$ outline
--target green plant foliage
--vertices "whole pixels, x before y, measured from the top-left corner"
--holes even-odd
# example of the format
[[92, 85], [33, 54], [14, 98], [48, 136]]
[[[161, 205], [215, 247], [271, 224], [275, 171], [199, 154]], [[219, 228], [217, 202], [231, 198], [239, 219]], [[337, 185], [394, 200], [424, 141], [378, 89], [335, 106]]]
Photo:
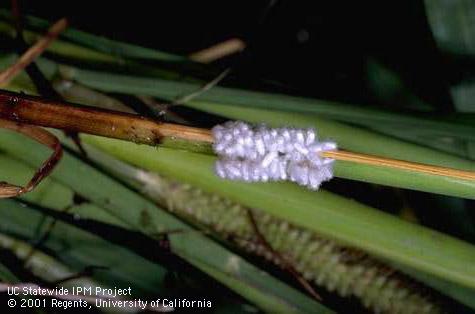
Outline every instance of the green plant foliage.
[[275, 216], [314, 231], [326, 237], [336, 239], [348, 245], [360, 248], [371, 253], [470, 287], [475, 287], [474, 274], [475, 269], [470, 266], [475, 259], [475, 250], [471, 245], [426, 228], [408, 223], [387, 214], [377, 211], [355, 202], [325, 191], [312, 192], [289, 183], [267, 183], [253, 184], [225, 181], [215, 176], [213, 172], [213, 157], [204, 155], [164, 148], [154, 148], [121, 141], [90, 136], [83, 136], [84, 140], [123, 160], [143, 168], [163, 174], [197, 186], [207, 191], [214, 192], [247, 206], [260, 209]]
[[[169, 238], [172, 252], [204, 272], [211, 268], [214, 271], [207, 273], [237, 293], [249, 298], [249, 301], [270, 312], [289, 313], [327, 313], [331, 311], [301, 293], [262, 271], [235, 254], [200, 234], [196, 232], [184, 223], [162, 210], [149, 201], [78, 159], [66, 153], [57, 169], [53, 173], [51, 178], [57, 182], [86, 198], [103, 210], [109, 215], [128, 225], [130, 229], [139, 231], [155, 238], [164, 232], [171, 230], [181, 230], [181, 232], [169, 234]], [[0, 130], [0, 149], [33, 166], [37, 166], [48, 154], [48, 150], [31, 140], [9, 131]], [[30, 229], [32, 228], [18, 222], [19, 227]], [[234, 266], [231, 270], [228, 265], [231, 259]], [[5, 228], [15, 225], [7, 222]], [[116, 219], [110, 219], [107, 223], [114, 223]], [[234, 285], [235, 281], [240, 281], [240, 285]], [[90, 252], [89, 257], [95, 256]], [[3, 200], [0, 204], [7, 204]], [[18, 213], [18, 218], [23, 216]]]

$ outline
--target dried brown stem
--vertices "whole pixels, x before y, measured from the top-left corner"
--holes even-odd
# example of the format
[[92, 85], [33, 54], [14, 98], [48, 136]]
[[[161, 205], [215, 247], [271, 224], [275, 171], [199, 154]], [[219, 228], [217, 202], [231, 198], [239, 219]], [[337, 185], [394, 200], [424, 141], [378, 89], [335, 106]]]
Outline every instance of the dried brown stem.
[[[210, 130], [167, 123], [159, 123], [141, 116], [113, 111], [69, 104], [64, 102], [57, 102], [0, 90], [0, 118], [6, 119], [22, 123], [61, 129], [68, 131], [87, 133], [106, 137], [115, 138], [151, 145], [158, 145], [163, 137], [168, 137], [185, 140], [212, 143], [214, 139]], [[406, 170], [419, 173], [457, 178], [465, 180], [475, 180], [475, 172], [454, 169], [362, 154], [340, 150], [320, 153], [324, 157], [381, 167], [386, 167]]]
[[50, 148], [53, 150], [53, 154], [45, 161], [35, 173], [30, 181], [24, 187], [18, 186], [4, 182], [0, 182], [0, 198], [4, 198], [15, 197], [28, 192], [32, 190], [51, 172], [62, 157], [62, 149], [59, 140], [54, 135], [43, 129], [34, 126], [19, 124], [21, 123], [13, 122], [8, 120], [0, 119], [0, 127], [12, 130], [25, 135]]
[[231, 72], [231, 68], [227, 68], [212, 80], [201, 87], [197, 90], [189, 94], [179, 98], [175, 100], [172, 104], [173, 105], [179, 105], [184, 104], [190, 101], [206, 92], [218, 84]]
[[423, 173], [433, 175], [452, 177], [468, 180], [475, 180], [475, 172], [466, 171], [442, 167], [399, 160], [384, 158], [368, 155], [338, 150], [340, 151], [330, 151], [320, 153], [324, 157], [332, 158], [336, 160], [341, 160], [370, 165], [394, 168], [404, 170], [406, 170], [418, 173]]
[[193, 61], [201, 63], [210, 63], [217, 60], [229, 55], [239, 52], [245, 49], [246, 45], [241, 39], [235, 38], [230, 39], [212, 46], [191, 54], [189, 57]]
[[0, 73], [0, 87], [5, 86], [9, 83], [11, 79], [24, 69], [30, 64], [40, 55], [45, 51], [48, 47], [59, 35], [67, 26], [67, 20], [64, 18], [55, 23], [48, 31], [48, 32], [45, 36], [41, 38], [22, 55], [15, 64], [14, 64]]
[[42, 99], [37, 97], [22, 95], [4, 91], [0, 91], [0, 118], [12, 120], [17, 122], [55, 128], [75, 132], [80, 132], [137, 142], [152, 145], [158, 144], [163, 137], [169, 137], [195, 141], [212, 142], [213, 139], [209, 130], [201, 129], [166, 123], [159, 123], [141, 116], [102, 109], [97, 109], [90, 107], [74, 105], [67, 103]]

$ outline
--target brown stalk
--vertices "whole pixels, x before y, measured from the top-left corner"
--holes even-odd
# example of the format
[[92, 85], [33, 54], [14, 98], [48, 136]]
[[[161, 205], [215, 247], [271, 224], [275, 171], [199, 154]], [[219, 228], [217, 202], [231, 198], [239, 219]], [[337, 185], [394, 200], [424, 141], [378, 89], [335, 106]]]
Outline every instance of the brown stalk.
[[184, 104], [201, 95], [209, 90], [218, 84], [231, 72], [231, 68], [228, 68], [224, 70], [217, 76], [212, 80], [201, 87], [197, 90], [189, 94], [175, 100], [172, 104], [173, 105], [179, 105]]
[[16, 63], [6, 69], [0, 73], [0, 87], [6, 86], [14, 76], [15, 76], [24, 69], [30, 64], [40, 55], [45, 51], [48, 47], [59, 35], [67, 26], [67, 20], [64, 18], [53, 24], [46, 35], [40, 39], [23, 54], [21, 56]]
[[190, 54], [189, 58], [195, 62], [204, 63], [210, 63], [217, 60], [229, 55], [239, 52], [245, 49], [246, 45], [241, 39], [235, 38], [230, 39], [217, 44], [194, 53]]
[[30, 181], [24, 187], [18, 186], [4, 182], [0, 182], [0, 198], [6, 198], [15, 197], [28, 192], [32, 190], [51, 172], [62, 157], [62, 149], [59, 140], [53, 135], [47, 131], [38, 127], [28, 125], [24, 125], [17, 122], [13, 122], [8, 120], [0, 119], [0, 127], [12, 130], [27, 136], [42, 144], [47, 146], [53, 150], [53, 154], [45, 161], [35, 173]]
[[[83, 106], [73, 105], [68, 103], [46, 100], [36, 97], [22, 95], [4, 91], [0, 91], [0, 118], [11, 120], [22, 123], [61, 129], [68, 131], [87, 133], [107, 137], [121, 139], [151, 145], [158, 145], [163, 137], [169, 137], [186, 140], [213, 143], [213, 137], [210, 130], [167, 123], [160, 123], [142, 116]], [[339, 150], [320, 153], [323, 157], [363, 164], [401, 169], [419, 173], [457, 178], [467, 180], [475, 180], [475, 172], [454, 169], [362, 154]]]
[[22, 95], [5, 91], [0, 91], [0, 118], [11, 120], [22, 123], [54, 128], [75, 132], [79, 132], [132, 141], [145, 144], [154, 145], [158, 144], [163, 137], [173, 137], [187, 140], [211, 142], [212, 138], [210, 131], [208, 130], [167, 123], [159, 123], [155, 121], [141, 116], [102, 109], [98, 109], [84, 106], [72, 105], [68, 103], [50, 100], [45, 100], [38, 97]]

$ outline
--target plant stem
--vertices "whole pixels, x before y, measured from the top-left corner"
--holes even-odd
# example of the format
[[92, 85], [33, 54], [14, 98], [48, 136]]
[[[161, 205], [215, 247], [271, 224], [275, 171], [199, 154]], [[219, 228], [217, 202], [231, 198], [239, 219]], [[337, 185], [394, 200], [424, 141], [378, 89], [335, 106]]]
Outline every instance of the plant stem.
[[210, 63], [222, 58], [236, 53], [241, 51], [245, 49], [246, 45], [241, 39], [236, 38], [232, 38], [224, 41], [212, 46], [196, 52], [191, 54], [189, 57], [193, 61], [201, 63]]
[[49, 45], [53, 42], [66, 27], [67, 25], [67, 20], [63, 18], [58, 21], [50, 28], [45, 36], [41, 38], [23, 54], [17, 62], [11, 66], [0, 73], [0, 86], [2, 87], [8, 84], [11, 79], [17, 74], [25, 68], [47, 49]]
[[12, 130], [27, 136], [46, 146], [47, 146], [53, 150], [53, 154], [40, 166], [26, 186], [22, 187], [3, 182], [0, 182], [0, 198], [4, 198], [15, 197], [33, 190], [43, 179], [49, 175], [49, 174], [60, 160], [62, 156], [62, 148], [58, 139], [53, 135], [47, 131], [38, 127], [28, 125], [24, 125], [7, 120], [0, 119], [0, 127]]
[[[210, 130], [168, 123], [159, 123], [141, 116], [125, 113], [83, 106], [75, 106], [65, 103], [44, 100], [37, 97], [27, 96], [1, 91], [0, 96], [0, 117], [24, 123], [56, 128], [68, 131], [85, 133], [130, 141], [137, 143], [152, 145], [159, 145], [165, 137], [195, 142], [213, 143], [213, 137]], [[339, 150], [320, 153], [324, 157], [381, 167], [381, 166], [405, 170], [418, 173], [449, 177], [467, 180], [475, 180], [475, 172], [459, 170], [437, 166], [433, 166], [417, 163], [367, 155]]]
[[62, 129], [67, 131], [80, 132], [131, 141], [142, 144], [155, 145], [159, 144], [163, 137], [179, 138], [185, 140], [208, 142], [213, 140], [209, 130], [202, 129], [167, 123], [161, 123], [136, 115], [83, 106], [73, 106], [69, 104], [56, 101], [44, 100], [40, 98], [22, 95], [4, 91], [0, 91], [0, 117], [18, 122]]

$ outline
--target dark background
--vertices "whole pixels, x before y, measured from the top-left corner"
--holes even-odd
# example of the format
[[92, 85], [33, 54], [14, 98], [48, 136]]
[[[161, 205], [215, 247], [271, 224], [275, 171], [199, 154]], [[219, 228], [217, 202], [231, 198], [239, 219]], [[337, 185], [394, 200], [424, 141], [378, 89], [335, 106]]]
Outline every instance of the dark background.
[[[140, 1], [29, 1], [20, 1], [23, 11], [52, 21], [64, 16], [68, 17], [72, 26], [89, 32], [170, 52], [185, 54], [199, 50], [229, 38], [238, 37], [247, 41], [248, 49], [238, 58], [229, 58], [217, 64], [224, 66], [233, 65], [235, 75], [249, 82], [266, 79], [275, 83], [287, 92], [296, 94], [364, 104], [378, 105], [378, 100], [368, 88], [366, 80], [367, 61], [372, 57], [401, 75], [411, 90], [438, 111], [444, 112], [451, 111], [453, 107], [447, 91], [446, 73], [443, 59], [438, 53], [427, 20], [422, 0], [376, 1], [295, 1], [285, 0], [221, 1]], [[397, 108], [397, 101], [388, 105]]]

